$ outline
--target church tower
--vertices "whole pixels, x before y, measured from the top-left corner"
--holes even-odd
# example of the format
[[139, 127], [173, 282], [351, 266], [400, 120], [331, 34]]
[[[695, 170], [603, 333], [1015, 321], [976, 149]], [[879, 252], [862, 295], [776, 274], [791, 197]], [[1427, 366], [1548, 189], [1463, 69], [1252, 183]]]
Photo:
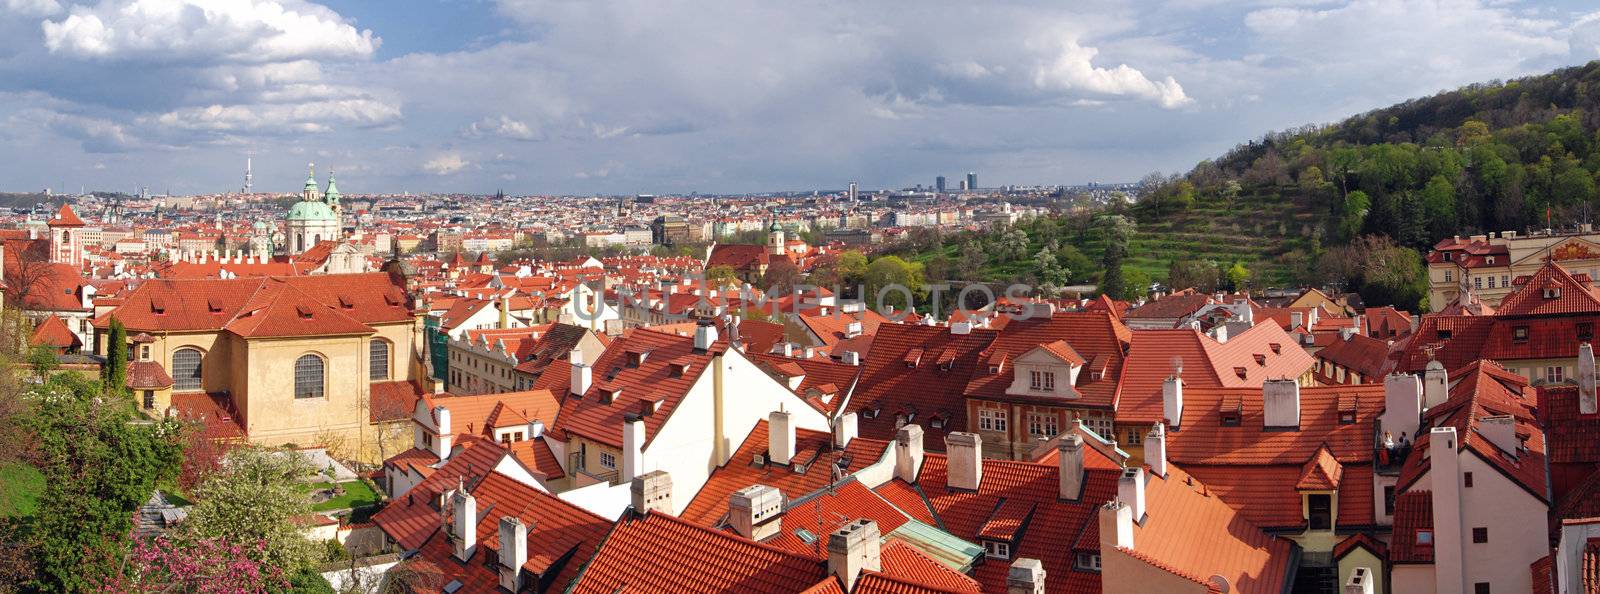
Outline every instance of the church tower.
[[68, 204], [63, 204], [54, 218], [46, 222], [51, 235], [50, 252], [51, 263], [66, 264], [79, 268], [83, 265], [83, 247], [81, 243], [81, 230], [86, 223], [78, 217]]
[[786, 248], [785, 234], [782, 228], [774, 218], [769, 228], [768, 251], [770, 255], [779, 256], [784, 255]]
[[329, 173], [329, 178], [326, 191], [323, 195], [323, 200], [340, 220], [342, 223], [342, 214], [341, 195], [336, 185], [334, 172], [330, 168]]
[[[305, 184], [301, 200], [292, 206], [286, 219], [286, 236], [287, 252], [290, 256], [301, 254], [325, 240], [339, 240], [341, 235], [341, 225], [339, 215], [325, 202], [316, 182], [313, 169]], [[330, 181], [329, 189], [334, 200], [338, 199], [336, 186]]]

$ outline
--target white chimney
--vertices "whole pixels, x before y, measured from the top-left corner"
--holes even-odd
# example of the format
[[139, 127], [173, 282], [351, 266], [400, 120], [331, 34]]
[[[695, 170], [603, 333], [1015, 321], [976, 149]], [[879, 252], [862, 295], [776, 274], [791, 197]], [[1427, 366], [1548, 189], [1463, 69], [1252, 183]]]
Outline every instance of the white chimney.
[[463, 562], [469, 561], [475, 551], [477, 543], [476, 534], [476, 526], [478, 520], [475, 497], [468, 492], [464, 485], [464, 481], [458, 480], [458, 488], [453, 491], [451, 496], [454, 542], [454, 556]]
[[1428, 363], [1424, 372], [1424, 406], [1429, 409], [1445, 402], [1448, 396], [1448, 373], [1440, 362], [1435, 360]]
[[622, 441], [622, 464], [620, 481], [625, 482], [631, 481], [642, 473], [642, 450], [645, 440], [645, 427], [641, 417], [634, 414], [628, 414], [624, 418]]
[[895, 445], [895, 477], [911, 484], [916, 483], [924, 458], [924, 450], [923, 446], [924, 432], [920, 425], [914, 424], [907, 424], [899, 429], [896, 436]]
[[1339, 330], [1339, 336], [1341, 341], [1348, 341], [1352, 336], [1356, 334], [1356, 329], [1352, 327], [1341, 327]]
[[1418, 437], [1416, 433], [1420, 425], [1422, 402], [1422, 382], [1417, 376], [1403, 373], [1394, 373], [1387, 376], [1384, 381], [1385, 395], [1385, 409], [1380, 417], [1380, 429], [1397, 442], [1404, 436], [1407, 440], [1414, 440]]
[[1513, 458], [1517, 457], [1520, 442], [1516, 436], [1514, 418], [1510, 415], [1493, 415], [1480, 418], [1477, 431], [1503, 452]]
[[1007, 594], [1044, 594], [1046, 573], [1040, 561], [1032, 558], [1018, 558], [1011, 565], [1007, 573]]
[[950, 333], [953, 335], [966, 335], [971, 333], [972, 327], [972, 323], [965, 321], [957, 322], [950, 325]]
[[840, 580], [846, 592], [852, 591], [863, 570], [881, 571], [880, 552], [880, 532], [875, 522], [865, 519], [860, 519], [845, 525], [828, 536], [828, 572]]
[[784, 500], [782, 493], [775, 487], [757, 484], [738, 490], [729, 497], [729, 522], [740, 535], [753, 540], [760, 541], [777, 534], [781, 531], [781, 516], [783, 512]]
[[862, 334], [863, 330], [863, 324], [859, 321], [853, 321], [846, 324], [845, 338], [853, 338]]
[[844, 351], [841, 358], [844, 363], [848, 365], [856, 366], [860, 366], [860, 356], [858, 352], [852, 351]]
[[1119, 500], [1113, 500], [1106, 503], [1099, 508], [1098, 516], [1100, 540], [1100, 547], [1103, 556], [1109, 554], [1110, 550], [1119, 548], [1134, 549], [1133, 518], [1132, 508]]
[[1269, 428], [1298, 428], [1300, 424], [1300, 403], [1298, 383], [1292, 379], [1270, 379], [1263, 382], [1264, 425]]
[[1127, 505], [1130, 509], [1135, 522], [1142, 522], [1145, 514], [1145, 474], [1142, 467], [1124, 468], [1118, 482], [1118, 490], [1117, 501]]
[[[584, 395], [592, 385], [592, 368], [580, 361], [571, 362], [570, 375], [569, 390], [572, 394], [580, 397]], [[573, 356], [581, 359], [581, 352], [574, 351]]]
[[1213, 327], [1212, 335], [1215, 340], [1220, 343], [1227, 343], [1229, 336], [1226, 324], [1218, 324]]
[[833, 420], [832, 424], [834, 445], [838, 448], [845, 448], [857, 436], [857, 414], [853, 412], [846, 413]]
[[528, 527], [515, 516], [508, 515], [501, 518], [499, 525], [499, 574], [501, 587], [510, 592], [519, 592], [523, 584], [522, 566], [528, 561]]
[[673, 503], [673, 488], [671, 476], [666, 471], [656, 470], [635, 477], [630, 485], [631, 501], [632, 507], [636, 513], [655, 512], [670, 514], [674, 512]]
[[1592, 347], [1588, 342], [1580, 344], [1578, 360], [1579, 409], [1581, 414], [1591, 415], [1600, 412], [1600, 406], [1597, 406], [1597, 394], [1596, 363]]
[[981, 483], [982, 475], [982, 437], [976, 433], [962, 432], [952, 432], [946, 435], [947, 465], [947, 487], [976, 491]]
[[1064, 500], [1077, 501], [1081, 496], [1084, 484], [1086, 478], [1083, 441], [1079, 435], [1069, 432], [1060, 439], [1057, 446], [1058, 451], [1059, 497]]
[[1374, 578], [1368, 567], [1356, 567], [1351, 573], [1350, 577], [1343, 586], [1343, 594], [1375, 594]]
[[788, 465], [795, 454], [796, 444], [796, 434], [790, 413], [780, 410], [769, 413], [768, 440], [768, 457], [773, 464]]
[[1434, 520], [1434, 556], [1437, 592], [1465, 592], [1463, 540], [1461, 510], [1461, 483], [1460, 460], [1457, 448], [1457, 434], [1454, 426], [1435, 427], [1430, 431], [1431, 495]]
[[452, 448], [452, 427], [450, 411], [443, 406], [435, 406], [434, 411], [438, 435], [434, 443], [434, 454], [442, 461], [448, 459]]
[[694, 338], [694, 349], [701, 351], [710, 350], [711, 346], [716, 342], [718, 334], [715, 326], [707, 322], [701, 322], [696, 328]]
[[1167, 453], [1165, 443], [1165, 432], [1162, 423], [1155, 423], [1145, 437], [1144, 453], [1147, 464], [1151, 467], [1153, 473], [1163, 478], [1167, 478]]
[[1164, 379], [1162, 390], [1163, 402], [1163, 415], [1168, 423], [1173, 427], [1179, 427], [1183, 410], [1183, 380], [1177, 374]]

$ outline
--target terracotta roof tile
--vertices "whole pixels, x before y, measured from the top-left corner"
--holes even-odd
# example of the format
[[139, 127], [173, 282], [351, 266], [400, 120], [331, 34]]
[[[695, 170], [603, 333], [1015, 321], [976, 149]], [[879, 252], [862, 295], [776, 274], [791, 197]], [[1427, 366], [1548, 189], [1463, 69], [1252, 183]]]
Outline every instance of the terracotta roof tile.
[[82, 346], [82, 342], [71, 330], [62, 319], [54, 315], [49, 315], [36, 325], [30, 337], [30, 344], [36, 346], [47, 346], [61, 351], [76, 350]]
[[[695, 351], [693, 337], [662, 333], [648, 328], [636, 328], [612, 342], [592, 365], [594, 384], [582, 398], [568, 394], [561, 398], [561, 410], [557, 425], [563, 433], [575, 433], [602, 443], [620, 447], [624, 416], [640, 411], [640, 402], [649, 399], [660, 401], [660, 407], [652, 414], [645, 416], [646, 446], [709, 365], [714, 354], [727, 350], [727, 341], [718, 340], [710, 351]], [[673, 372], [671, 362], [689, 360], [695, 363], [684, 373], [678, 376]], [[609, 404], [602, 402], [601, 392], [621, 388], [621, 395]], [[629, 361], [629, 352], [649, 354], [640, 365], [634, 366]]]
[[679, 516], [687, 521], [710, 527], [717, 526], [727, 514], [729, 497], [735, 491], [758, 483], [777, 488], [789, 499], [799, 498], [822, 489], [832, 480], [835, 462], [841, 458], [849, 461], [844, 473], [853, 473], [880, 460], [888, 449], [890, 442], [857, 437], [843, 450], [833, 449], [831, 434], [796, 428], [796, 443], [794, 460], [810, 460], [804, 473], [794, 472], [794, 467], [768, 463], [757, 466], [751, 463], [757, 454], [765, 458], [768, 451], [768, 421], [762, 420], [757, 423], [726, 464], [716, 469]]
[[606, 539], [604, 545], [583, 571], [572, 591], [577, 594], [600, 593], [609, 594], [621, 591], [680, 592], [734, 591], [756, 593], [788, 593], [799, 589], [805, 584], [816, 584], [825, 577], [825, 566], [809, 556], [798, 555], [780, 548], [757, 543], [660, 513], [647, 513], [622, 519]]
[[1389, 560], [1394, 563], [1431, 563], [1433, 556], [1433, 544], [1418, 541], [1418, 532], [1426, 532], [1431, 539], [1433, 523], [1432, 512], [1431, 492], [1426, 490], [1410, 490], [1400, 494], [1396, 498], [1393, 530], [1389, 547]]
[[[976, 355], [998, 335], [994, 330], [974, 329], [968, 334], [952, 334], [948, 328], [900, 324], [880, 325], [871, 351], [863, 362], [861, 376], [846, 408], [846, 412], [857, 412], [860, 436], [885, 440], [892, 439], [897, 428], [895, 415], [898, 410], [917, 414], [908, 422], [918, 422], [917, 418], [942, 413], [947, 415], [946, 431], [929, 429], [926, 434], [926, 448], [941, 452], [947, 431], [967, 427], [966, 406], [963, 389], [981, 359]], [[948, 347], [955, 348], [950, 369], [943, 369], [924, 356], [914, 368], [907, 366], [906, 360], [913, 351], [937, 352]], [[868, 411], [877, 410], [875, 417]]]
[[128, 363], [125, 385], [130, 389], [139, 390], [158, 390], [172, 387], [175, 382], [160, 363], [155, 361], [133, 361]]

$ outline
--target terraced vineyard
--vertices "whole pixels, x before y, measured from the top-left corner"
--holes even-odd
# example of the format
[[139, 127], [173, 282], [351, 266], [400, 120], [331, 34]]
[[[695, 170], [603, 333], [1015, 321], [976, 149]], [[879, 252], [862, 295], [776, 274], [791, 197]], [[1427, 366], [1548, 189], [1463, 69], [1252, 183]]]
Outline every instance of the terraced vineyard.
[[[1143, 208], [1135, 209], [1133, 215], [1138, 222], [1138, 231], [1130, 245], [1127, 267], [1144, 271], [1157, 281], [1165, 279], [1170, 262], [1181, 259], [1212, 260], [1221, 263], [1241, 262], [1253, 273], [1253, 285], [1260, 287], [1290, 284], [1296, 276], [1292, 267], [1301, 265], [1284, 256], [1293, 251], [1309, 253], [1313, 232], [1321, 223], [1322, 214], [1317, 206], [1286, 198], [1282, 194], [1253, 194], [1239, 197], [1231, 201], [1198, 201], [1187, 209], [1157, 213]], [[1091, 239], [1085, 251], [1097, 258], [1104, 248]]]

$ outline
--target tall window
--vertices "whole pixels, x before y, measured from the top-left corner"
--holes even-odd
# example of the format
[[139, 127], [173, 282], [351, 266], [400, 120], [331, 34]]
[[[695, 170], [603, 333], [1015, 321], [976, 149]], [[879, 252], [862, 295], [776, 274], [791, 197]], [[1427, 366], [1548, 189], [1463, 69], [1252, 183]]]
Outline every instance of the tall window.
[[308, 354], [300, 357], [295, 364], [295, 398], [316, 398], [323, 397], [325, 393], [325, 366], [324, 361], [319, 355]]
[[369, 351], [369, 380], [385, 380], [389, 378], [390, 354], [390, 345], [388, 341], [381, 339], [373, 339], [370, 344]]
[[202, 389], [202, 353], [196, 348], [181, 348], [173, 352], [172, 356], [174, 387], [174, 391], [190, 391]]
[[1037, 391], [1054, 391], [1054, 383], [1055, 376], [1054, 372], [1046, 371], [1032, 370], [1030, 380], [1030, 389]]
[[979, 429], [983, 430], [1003, 432], [1007, 430], [1008, 420], [1008, 411], [984, 408], [979, 410]]
[[1027, 417], [1029, 432], [1033, 436], [1046, 438], [1053, 437], [1058, 433], [1058, 420], [1056, 415], [1052, 413], [1028, 413]]

